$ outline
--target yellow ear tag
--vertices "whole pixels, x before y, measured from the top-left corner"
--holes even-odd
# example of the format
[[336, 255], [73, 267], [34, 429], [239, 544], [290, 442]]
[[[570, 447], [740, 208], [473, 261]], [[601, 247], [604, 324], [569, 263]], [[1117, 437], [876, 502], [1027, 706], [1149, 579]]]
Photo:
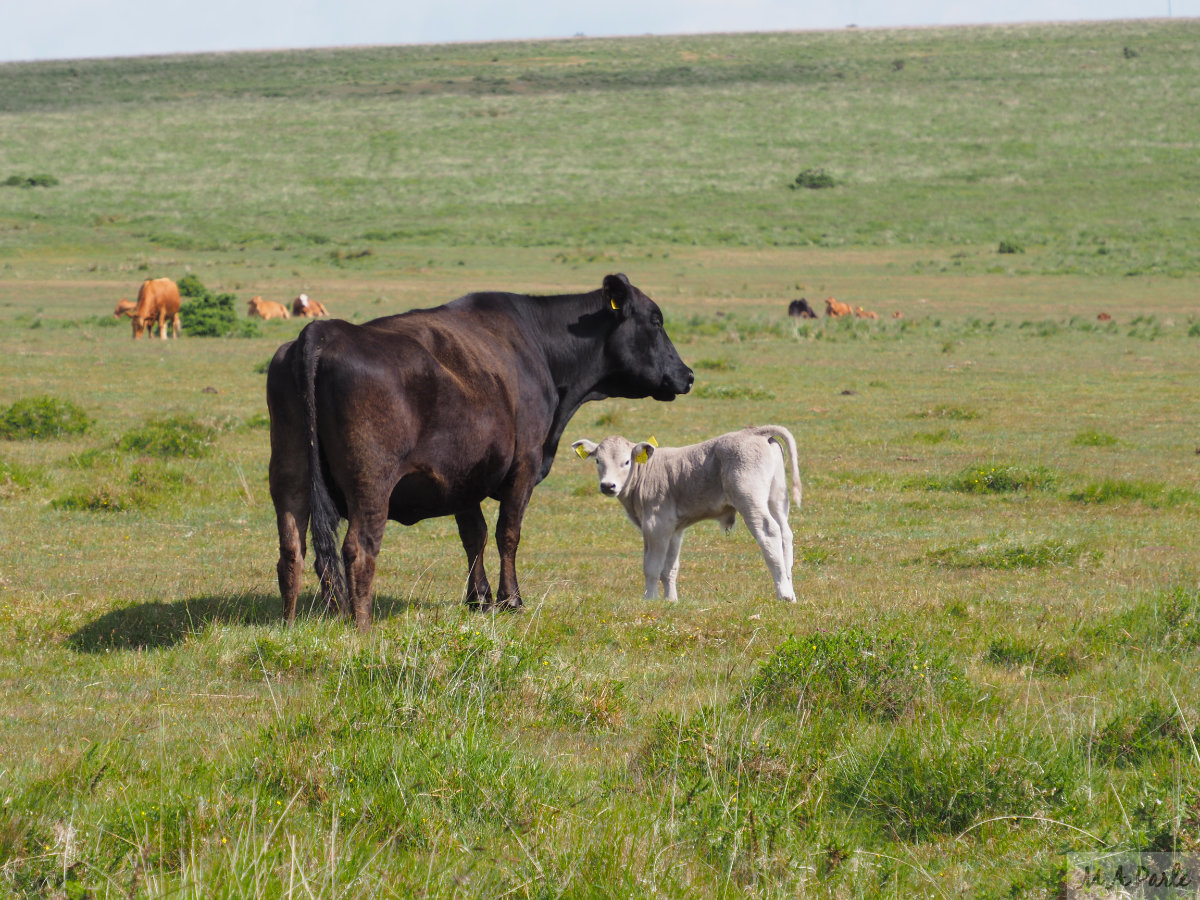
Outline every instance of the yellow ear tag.
[[588, 451], [581, 445], [574, 448], [580, 459], [588, 459]]
[[610, 305], [613, 310], [618, 310], [619, 308], [614, 298], [610, 298]]
[[640, 464], [644, 464], [648, 462], [649, 455], [643, 448], [634, 457], [636, 462]]
[[659, 445], [656, 439], [653, 435], [648, 438], [647, 443], [648, 443], [657, 448]]

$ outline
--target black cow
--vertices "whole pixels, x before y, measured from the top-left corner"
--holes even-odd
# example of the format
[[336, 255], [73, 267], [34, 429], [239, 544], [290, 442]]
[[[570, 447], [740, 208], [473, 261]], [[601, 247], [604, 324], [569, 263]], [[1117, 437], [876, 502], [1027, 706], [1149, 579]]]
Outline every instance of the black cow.
[[[347, 596], [359, 629], [370, 627], [375, 561], [388, 518], [408, 525], [429, 517], [455, 515], [468, 562], [467, 603], [485, 609], [522, 607], [515, 562], [522, 521], [533, 487], [548, 474], [566, 424], [584, 402], [610, 397], [671, 399], [688, 391], [694, 379], [665, 332], [659, 307], [623, 275], [608, 275], [599, 291], [542, 298], [508, 293], [473, 293], [433, 309], [416, 310], [357, 325], [334, 319], [315, 321], [276, 352], [268, 370], [267, 397], [271, 420], [270, 488], [277, 515], [280, 549], [277, 571], [286, 621], [293, 622], [302, 575], [306, 532], [310, 519], [318, 578], [326, 603], [343, 609]], [[496, 534], [501, 563], [499, 589], [495, 602], [482, 564], [488, 529], [479, 505], [487, 496], [500, 501]], [[349, 523], [339, 561], [334, 535], [342, 517]]]
[[788, 309], [788, 315], [797, 318], [809, 318], [813, 319], [817, 318], [815, 311], [812, 309], [806, 298], [800, 298], [790, 302]]

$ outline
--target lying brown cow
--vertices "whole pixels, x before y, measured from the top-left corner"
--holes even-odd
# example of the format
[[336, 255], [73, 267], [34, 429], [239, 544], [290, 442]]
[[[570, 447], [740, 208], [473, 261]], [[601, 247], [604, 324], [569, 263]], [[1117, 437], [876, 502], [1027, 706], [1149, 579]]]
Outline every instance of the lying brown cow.
[[138, 339], [149, 325], [151, 337], [155, 322], [158, 323], [160, 339], [167, 339], [167, 328], [169, 322], [174, 337], [178, 338], [180, 333], [180, 318], [179, 313], [181, 302], [179, 290], [175, 282], [168, 278], [159, 278], [144, 281], [140, 288], [136, 304], [126, 299], [120, 300], [114, 312], [115, 317], [126, 315], [132, 319], [133, 338]]
[[839, 317], [848, 316], [853, 314], [853, 309], [849, 304], [843, 303], [831, 297], [825, 300], [826, 308], [826, 315], [832, 317]]
[[857, 306], [854, 313], [855, 317], [870, 319], [879, 319], [879, 314], [873, 311], [865, 310], [862, 306]]
[[307, 294], [301, 293], [293, 302], [291, 311], [293, 316], [298, 317], [320, 318], [328, 315], [326, 308], [318, 301], [311, 299]]
[[289, 319], [291, 314], [284, 305], [273, 301], [265, 301], [259, 296], [254, 296], [249, 300], [247, 314], [251, 316], [256, 316], [264, 320], [279, 319]]

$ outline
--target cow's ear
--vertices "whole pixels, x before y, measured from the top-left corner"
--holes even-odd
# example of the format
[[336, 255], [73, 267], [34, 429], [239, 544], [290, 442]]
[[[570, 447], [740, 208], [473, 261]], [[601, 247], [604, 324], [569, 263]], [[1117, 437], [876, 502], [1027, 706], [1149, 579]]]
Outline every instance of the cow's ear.
[[626, 314], [633, 289], [627, 277], [623, 274], [612, 274], [605, 277], [603, 284], [603, 296], [611, 309]]
[[643, 465], [649, 462], [656, 449], [655, 445], [648, 442], [640, 442], [632, 448], [632, 457], [635, 462]]
[[585, 460], [594, 456], [598, 448], [598, 444], [586, 439], [581, 439], [572, 443], [572, 447], [576, 453], [580, 458]]

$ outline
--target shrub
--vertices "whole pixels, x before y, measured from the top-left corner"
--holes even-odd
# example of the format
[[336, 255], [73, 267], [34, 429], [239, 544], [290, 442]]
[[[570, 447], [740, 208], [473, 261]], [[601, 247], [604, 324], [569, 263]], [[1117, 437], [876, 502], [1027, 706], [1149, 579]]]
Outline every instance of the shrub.
[[836, 180], [822, 168], [807, 168], [799, 173], [790, 187], [794, 190], [802, 188], [813, 189], [822, 189], [836, 187]]
[[224, 293], [215, 296], [211, 295], [195, 298], [184, 303], [180, 309], [181, 325], [184, 333], [193, 337], [254, 337], [261, 336], [261, 329], [256, 321], [238, 318], [235, 307], [236, 297], [232, 294]]
[[85, 490], [75, 492], [51, 501], [51, 507], [59, 510], [82, 511], [120, 512], [129, 506], [129, 501], [106, 487], [91, 491]]
[[55, 176], [47, 174], [37, 174], [32, 176], [11, 175], [2, 183], [6, 186], [27, 188], [42, 187], [50, 187], [58, 185], [59, 181]]
[[92, 424], [92, 419], [73, 403], [48, 396], [39, 396], [17, 401], [0, 414], [0, 437], [11, 440], [22, 439], [49, 439], [85, 433]]
[[177, 284], [181, 297], [192, 298], [206, 298], [211, 294], [196, 275], [189, 273], [178, 280]]
[[1025, 252], [1024, 247], [1014, 241], [1000, 240], [997, 251], [1000, 254], [1021, 254]]
[[967, 686], [963, 674], [942, 654], [919, 644], [909, 637], [895, 636], [885, 639], [853, 629], [788, 638], [762, 665], [748, 687], [745, 700], [753, 705], [792, 707], [804, 704], [815, 710], [836, 709], [846, 712], [891, 718], [899, 716], [920, 698], [963, 695]]
[[1001, 494], [1035, 490], [1045, 490], [1052, 486], [1056, 478], [1053, 472], [1043, 467], [1032, 467], [1028, 468], [1010, 465], [986, 466], [967, 468], [955, 475], [944, 478], [931, 477], [924, 483], [928, 490], [954, 491], [975, 494]]
[[216, 431], [213, 427], [202, 424], [188, 416], [174, 416], [149, 421], [145, 425], [122, 436], [118, 443], [119, 449], [153, 456], [182, 457], [198, 458], [207, 454], [212, 447]]

